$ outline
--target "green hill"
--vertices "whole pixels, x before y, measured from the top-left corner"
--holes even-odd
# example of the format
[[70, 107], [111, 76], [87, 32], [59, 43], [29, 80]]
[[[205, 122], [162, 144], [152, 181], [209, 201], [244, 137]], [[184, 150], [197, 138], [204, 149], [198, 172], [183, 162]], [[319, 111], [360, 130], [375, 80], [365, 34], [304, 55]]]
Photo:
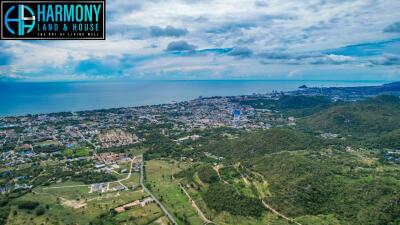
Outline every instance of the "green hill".
[[325, 144], [317, 137], [294, 130], [288, 129], [276, 129], [272, 129], [265, 131], [254, 132], [242, 135], [238, 138], [233, 140], [213, 141], [202, 147], [202, 151], [213, 153], [213, 154], [234, 160], [242, 158], [264, 156], [262, 155], [284, 151], [309, 150], [318, 149]]
[[396, 129], [388, 133], [383, 134], [373, 138], [370, 139], [366, 142], [371, 146], [377, 148], [383, 148], [396, 149], [400, 149], [400, 129]]
[[273, 110], [277, 110], [283, 113], [288, 116], [292, 116], [299, 117], [307, 116], [319, 111], [327, 108], [333, 104], [330, 99], [326, 97], [320, 96], [298, 96], [284, 95], [279, 98], [279, 100], [266, 99], [246, 100], [241, 102], [242, 105], [246, 105], [251, 106], [258, 109], [263, 109], [264, 108]]
[[270, 185], [271, 196], [267, 198], [267, 202], [280, 211], [292, 217], [298, 217], [308, 215], [316, 216], [321, 215], [334, 215], [343, 224], [398, 224], [400, 220], [400, 211], [399, 198], [400, 183], [397, 179], [395, 173], [379, 172], [374, 165], [368, 165], [355, 156], [345, 152], [338, 152], [323, 151], [319, 152], [283, 152], [247, 161], [246, 165], [264, 175]]
[[378, 96], [380, 97], [373, 98], [363, 101], [351, 103], [347, 103], [331, 107], [314, 114], [304, 119], [303, 123], [306, 127], [315, 131], [357, 135], [358, 134], [366, 135], [364, 134], [389, 132], [400, 127], [400, 98], [393, 96]]

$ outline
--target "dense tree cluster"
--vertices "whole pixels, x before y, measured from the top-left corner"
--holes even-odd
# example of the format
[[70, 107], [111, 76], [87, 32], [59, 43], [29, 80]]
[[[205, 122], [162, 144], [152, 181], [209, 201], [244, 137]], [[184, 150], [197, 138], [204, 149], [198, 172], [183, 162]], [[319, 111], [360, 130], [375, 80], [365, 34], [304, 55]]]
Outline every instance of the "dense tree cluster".
[[85, 183], [86, 184], [100, 183], [113, 181], [117, 179], [116, 177], [110, 174], [101, 173], [97, 172], [92, 172], [86, 171], [84, 172], [79, 174], [75, 174], [72, 176], [72, 180]]
[[[271, 205], [290, 216], [295, 217], [303, 215], [322, 215], [335, 214], [343, 224], [387, 224], [391, 221], [396, 221], [400, 219], [400, 214], [396, 213], [400, 210], [400, 205], [395, 196], [399, 196], [400, 185], [392, 175], [375, 173], [373, 178], [368, 170], [373, 170], [375, 166], [362, 163], [353, 155], [344, 152], [324, 153], [293, 153], [283, 152], [278, 154], [269, 155], [262, 158], [250, 160], [246, 163], [262, 174], [268, 179], [272, 195], [266, 199]], [[381, 207], [387, 203], [392, 207]], [[354, 168], [366, 168], [358, 171]]]
[[207, 165], [206, 166], [202, 166], [202, 167], [198, 169], [198, 175], [200, 179], [203, 183], [207, 183], [210, 184], [219, 181], [219, 177], [217, 173], [211, 166]]
[[312, 130], [318, 131], [352, 135], [360, 135], [362, 136], [370, 134], [381, 134], [386, 132], [390, 132], [400, 127], [400, 98], [393, 96], [379, 96], [379, 97], [357, 102], [343, 104], [326, 109], [312, 115], [304, 120], [304, 125]]
[[203, 198], [206, 203], [208, 207], [218, 212], [226, 211], [234, 215], [260, 217], [264, 211], [263, 205], [261, 204], [260, 200], [246, 196], [237, 192], [232, 186], [219, 182], [211, 185], [203, 194]]
[[211, 141], [202, 147], [203, 151], [208, 151], [218, 156], [222, 156], [235, 161], [245, 158], [249, 158], [282, 151], [311, 150], [317, 150], [324, 146], [324, 142], [320, 139], [308, 134], [303, 133], [292, 129], [271, 129], [267, 131], [255, 132], [242, 135], [238, 139], [218, 141]]
[[22, 201], [18, 203], [18, 208], [21, 209], [28, 210], [32, 210], [39, 206], [39, 203], [38, 202], [28, 201]]

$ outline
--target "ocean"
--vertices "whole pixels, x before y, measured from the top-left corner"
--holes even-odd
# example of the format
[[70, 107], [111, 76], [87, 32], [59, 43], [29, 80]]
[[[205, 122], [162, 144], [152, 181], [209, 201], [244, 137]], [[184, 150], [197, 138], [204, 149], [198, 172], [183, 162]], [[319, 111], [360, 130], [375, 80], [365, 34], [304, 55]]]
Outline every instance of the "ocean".
[[304, 84], [310, 87], [357, 86], [363, 86], [380, 85], [386, 82], [381, 81], [286, 81], [267, 81], [220, 80], [216, 81], [113, 81], [91, 82], [36, 82], [32, 83], [22, 82], [0, 82], [0, 116], [10, 116], [56, 112], [89, 110], [159, 104], [190, 100], [201, 96], [205, 97], [218, 96], [229, 96], [259, 93], [268, 93], [274, 91], [288, 91], [295, 90], [300, 86]]

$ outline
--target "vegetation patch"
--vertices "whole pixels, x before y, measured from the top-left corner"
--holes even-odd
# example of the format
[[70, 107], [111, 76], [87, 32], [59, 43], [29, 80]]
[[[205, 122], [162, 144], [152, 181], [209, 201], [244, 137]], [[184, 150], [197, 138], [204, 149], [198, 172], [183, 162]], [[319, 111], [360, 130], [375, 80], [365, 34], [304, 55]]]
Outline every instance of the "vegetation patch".
[[18, 209], [29, 210], [33, 210], [40, 205], [39, 204], [38, 202], [28, 201], [22, 201], [18, 203]]
[[67, 149], [63, 151], [64, 156], [68, 157], [66, 158], [71, 158], [86, 157], [90, 155], [90, 152], [88, 147], [79, 147], [81, 148], [71, 149]]
[[[272, 195], [266, 197], [266, 201], [279, 211], [292, 217], [307, 215], [322, 215], [335, 214], [340, 221], [345, 224], [387, 224], [391, 221], [396, 221], [400, 219], [399, 215], [400, 205], [394, 203], [399, 195], [400, 183], [394, 179], [389, 177], [387, 173], [375, 173], [373, 178], [365, 171], [375, 171], [374, 166], [358, 161], [352, 154], [336, 152], [330, 153], [322, 152], [318, 153], [283, 153], [270, 155], [250, 162], [255, 170], [263, 174], [269, 182]], [[383, 207], [384, 203], [391, 207]], [[353, 168], [365, 168], [357, 170]]]
[[208, 207], [218, 212], [226, 211], [234, 215], [247, 216], [260, 217], [264, 211], [264, 207], [258, 199], [253, 198], [243, 195], [239, 194], [236, 189], [229, 185], [221, 183], [213, 183], [203, 194], [203, 198], [206, 203]]
[[301, 117], [311, 115], [314, 113], [327, 108], [333, 104], [330, 99], [326, 97], [322, 96], [297, 96], [283, 95], [279, 100], [265, 99], [249, 100], [241, 101], [241, 104], [251, 106], [257, 109], [263, 109], [278, 110], [284, 113], [288, 116], [292, 116]]
[[241, 138], [237, 139], [218, 141], [211, 141], [201, 149], [206, 152], [210, 152], [216, 155], [225, 157], [236, 162], [241, 159], [257, 157], [271, 153], [275, 153], [283, 151], [310, 150], [317, 150], [324, 146], [324, 142], [320, 139], [312, 135], [289, 129], [272, 129], [265, 131], [254, 132], [242, 135]]
[[219, 177], [217, 173], [210, 165], [205, 165], [207, 166], [203, 166], [198, 169], [198, 175], [200, 179], [203, 183], [207, 183], [210, 184], [219, 181]]
[[380, 96], [375, 98], [369, 99], [362, 101], [334, 106], [316, 113], [304, 120], [305, 125], [310, 129], [317, 131], [338, 133], [343, 134], [359, 135], [364, 136], [370, 134], [380, 134], [383, 132], [389, 132], [399, 128], [400, 126], [400, 99], [395, 96]]

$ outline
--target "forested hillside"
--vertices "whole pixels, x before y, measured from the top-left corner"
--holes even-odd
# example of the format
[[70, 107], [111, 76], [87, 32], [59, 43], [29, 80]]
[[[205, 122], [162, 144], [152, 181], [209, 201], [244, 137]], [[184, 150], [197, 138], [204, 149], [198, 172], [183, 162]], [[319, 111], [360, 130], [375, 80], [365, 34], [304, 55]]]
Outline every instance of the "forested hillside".
[[257, 157], [273, 153], [284, 151], [307, 150], [317, 150], [326, 144], [320, 139], [312, 135], [291, 129], [285, 129], [278, 128], [265, 131], [254, 132], [242, 135], [238, 138], [229, 140], [227, 139], [223, 141], [211, 141], [206, 145], [202, 147], [202, 149], [223, 157], [234, 160], [249, 157]]
[[316, 131], [338, 133], [352, 135], [380, 134], [384, 132], [389, 132], [399, 128], [400, 126], [400, 99], [395, 96], [382, 96], [362, 101], [333, 106], [329, 108], [316, 113], [306, 118], [304, 121], [305, 126]]
[[[320, 110], [302, 119], [298, 128], [276, 128], [264, 131], [257, 131], [239, 135], [235, 138], [213, 140], [199, 148], [198, 151], [210, 152], [214, 155], [225, 158], [224, 165], [243, 165], [245, 176], [254, 177], [253, 173], [262, 175], [268, 185], [268, 190], [262, 198], [275, 209], [303, 224], [389, 224], [394, 225], [400, 224], [400, 168], [398, 164], [382, 160], [381, 152], [385, 149], [400, 149], [400, 101], [398, 97], [388, 96], [381, 96], [363, 101], [326, 105]], [[197, 172], [201, 180], [205, 182], [217, 179], [216, 174], [208, 167]], [[240, 172], [233, 170], [226, 176], [222, 170], [221, 179], [239, 189], [242, 187], [228, 180], [241, 178]], [[227, 187], [220, 186], [220, 192], [212, 198], [208, 193], [213, 190], [216, 185], [212, 184], [210, 189], [205, 192], [204, 197], [211, 208], [218, 197]], [[302, 99], [299, 108], [316, 109], [314, 105], [320, 105], [320, 101], [313, 101], [309, 104]], [[339, 138], [324, 138], [318, 135], [325, 132], [340, 134]], [[285, 97], [282, 103], [276, 104], [281, 110], [293, 100]], [[252, 102], [253, 106], [261, 107], [263, 104]]]
[[242, 101], [241, 104], [247, 106], [251, 106], [258, 109], [263, 109], [278, 110], [284, 113], [289, 116], [294, 116], [298, 117], [307, 116], [319, 111], [327, 108], [333, 104], [329, 98], [321, 96], [303, 96], [301, 95], [297, 96], [283, 95], [277, 100], [268, 99], [260, 100], [261, 99], [254, 100], [250, 100]]

